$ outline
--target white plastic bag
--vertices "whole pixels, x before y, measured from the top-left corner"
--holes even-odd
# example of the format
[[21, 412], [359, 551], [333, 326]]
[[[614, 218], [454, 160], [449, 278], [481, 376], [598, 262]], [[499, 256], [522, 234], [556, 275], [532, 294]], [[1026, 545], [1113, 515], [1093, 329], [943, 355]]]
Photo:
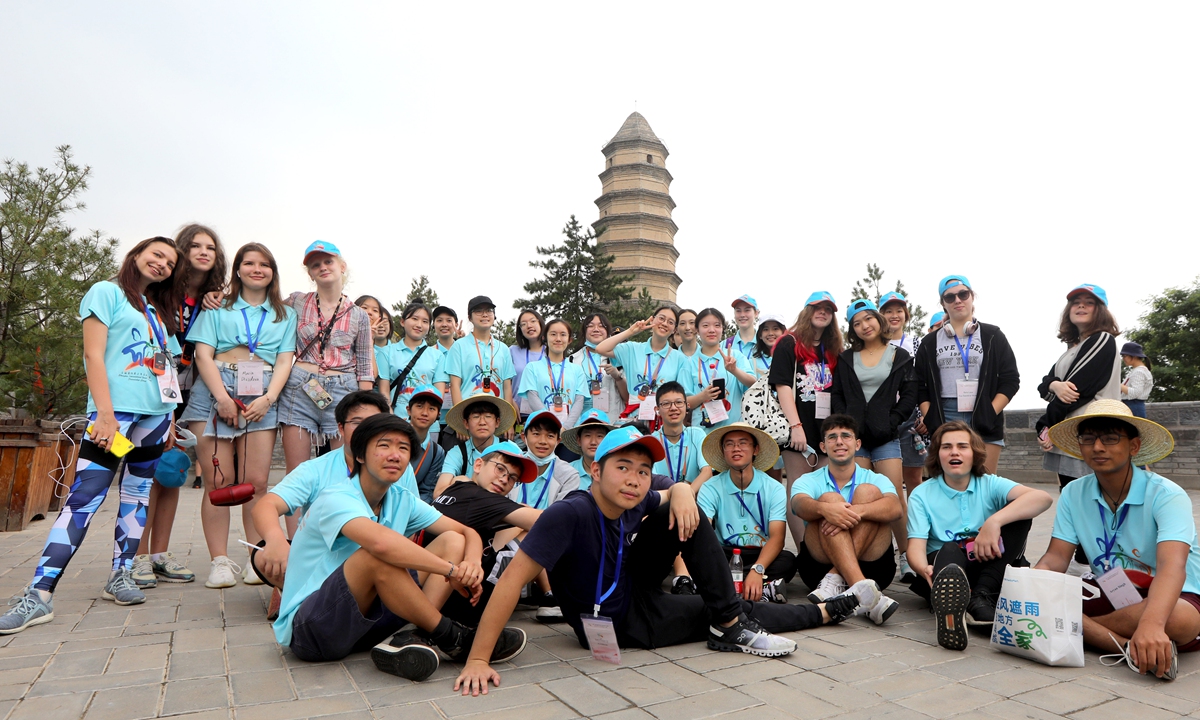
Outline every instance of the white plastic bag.
[[1006, 570], [999, 594], [991, 639], [991, 648], [1051, 666], [1084, 667], [1084, 657], [1082, 629], [1082, 601], [1085, 594], [1090, 598], [1096, 596], [1096, 590], [1085, 586], [1079, 577], [1050, 571], [1009, 566]]

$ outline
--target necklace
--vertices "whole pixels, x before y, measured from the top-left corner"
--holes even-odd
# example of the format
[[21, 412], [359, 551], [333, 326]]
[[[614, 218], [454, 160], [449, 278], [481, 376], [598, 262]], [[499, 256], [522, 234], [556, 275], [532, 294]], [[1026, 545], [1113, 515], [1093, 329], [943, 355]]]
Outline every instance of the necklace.
[[1119, 496], [1111, 499], [1101, 484], [1100, 489], [1103, 497], [1111, 509], [1115, 513], [1121, 502], [1127, 495], [1129, 485], [1131, 481], [1132, 473], [1132, 461], [1127, 467], [1127, 474], [1122, 486], [1122, 490]]

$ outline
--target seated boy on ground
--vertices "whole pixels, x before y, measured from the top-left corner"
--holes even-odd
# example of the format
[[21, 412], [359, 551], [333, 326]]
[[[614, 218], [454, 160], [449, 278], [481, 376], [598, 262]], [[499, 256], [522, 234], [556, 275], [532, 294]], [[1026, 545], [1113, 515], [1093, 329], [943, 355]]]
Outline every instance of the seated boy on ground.
[[[699, 427], [686, 427], [685, 420], [689, 417], [686, 392], [680, 382], [668, 381], [660, 386], [655, 396], [657, 411], [663, 425], [654, 434], [663, 444], [665, 456], [663, 460], [655, 463], [653, 473], [670, 477], [672, 482], [686, 482], [691, 484], [693, 492], [698, 495], [703, 486], [714, 474], [702, 451], [707, 432]], [[672, 594], [694, 595], [696, 591], [694, 583], [682, 558], [677, 558], [673, 566]]]
[[446, 424], [454, 433], [468, 437], [446, 453], [441, 472], [433, 493], [435, 498], [461, 474], [469, 477], [474, 473], [474, 462], [488, 452], [491, 447], [501, 442], [499, 436], [511, 430], [518, 415], [511, 404], [490, 394], [472, 396], [459, 402], [447, 413]]
[[[351, 439], [353, 461], [350, 483], [326, 486], [303, 517], [292, 546], [279, 617], [274, 624], [275, 637], [302, 661], [332, 661], [372, 647], [410, 621], [419, 628], [406, 642], [391, 641], [395, 652], [382, 659], [372, 655], [380, 669], [416, 681], [429, 676], [438, 666], [437, 646], [453, 660], [461, 659], [471, 643], [474, 631], [443, 616], [438, 610], [453, 590], [478, 600], [482, 588], [482, 542], [476, 532], [444, 516], [395, 483], [405, 472], [417, 437], [408, 422], [389, 414], [380, 414], [364, 420]], [[524, 648], [524, 631], [504, 630], [498, 650], [510, 658]], [[424, 549], [404, 537], [427, 528], [439, 536]]]
[[434, 489], [442, 471], [446, 452], [431, 435], [430, 430], [438, 421], [442, 404], [442, 393], [431, 385], [421, 385], [416, 388], [409, 399], [407, 409], [409, 422], [418, 435], [421, 445], [414, 453], [414, 461], [412, 468], [420, 498], [427, 503], [432, 503]]
[[965, 624], [992, 626], [999, 592], [1006, 566], [1028, 566], [1023, 554], [1033, 518], [1050, 508], [1053, 499], [1046, 493], [985, 472], [987, 459], [984, 441], [966, 422], [954, 421], [943, 423], [933, 434], [925, 471], [931, 478], [917, 487], [909, 498], [907, 558], [917, 578], [909, 587], [932, 604], [939, 645], [948, 649], [965, 650], [968, 640]]
[[750, 601], [787, 602], [784, 587], [795, 575], [795, 556], [784, 548], [786, 532], [786, 492], [781, 484], [762, 472], [772, 468], [779, 454], [777, 445], [768, 434], [741, 422], [714, 429], [702, 445], [710, 467], [720, 473], [709, 480], [700, 488], [696, 504], [713, 525], [727, 560], [737, 548], [742, 558], [744, 578], [741, 598]]
[[592, 409], [584, 413], [577, 425], [562, 432], [561, 437], [562, 444], [569, 450], [580, 457], [569, 464], [579, 475], [579, 489], [586, 491], [590, 488], [592, 481], [589, 471], [597, 448], [605, 435], [617, 426], [612, 425], [606, 413]]
[[533, 481], [514, 487], [509, 494], [510, 499], [539, 510], [543, 510], [564, 497], [570, 492], [579, 488], [579, 475], [568, 463], [557, 458], [554, 451], [558, 444], [562, 427], [561, 422], [552, 411], [544, 409], [530, 414], [525, 422], [523, 436], [530, 456], [537, 466], [538, 473]]
[[[856, 464], [855, 456], [861, 445], [855, 418], [844, 414], [834, 414], [823, 420], [819, 445], [830, 461], [826, 467], [802, 476], [792, 485], [792, 511], [807, 522], [804, 541], [799, 550], [797, 568], [803, 582], [813, 590], [808, 597], [811, 602], [820, 602], [845, 591], [848, 586], [865, 578], [875, 581], [882, 590], [890, 585], [897, 571], [889, 524], [903, 514], [893, 483], [888, 478]], [[876, 624], [882, 624], [898, 609], [898, 602], [883, 595], [875, 607], [859, 608]]]
[[[611, 619], [618, 644], [625, 647], [654, 648], [707, 639], [710, 648], [774, 657], [795, 651], [795, 642], [771, 633], [798, 630], [841, 620], [851, 615], [860, 602], [877, 603], [879, 593], [872, 583], [865, 597], [846, 594], [818, 607], [744, 602], [735, 592], [725, 556], [710, 524], [701, 522], [690, 485], [679, 482], [662, 491], [650, 491], [652, 464], [665, 456], [660, 442], [652, 436], [641, 436], [635, 428], [625, 427], [611, 431], [598, 448], [591, 475], [595, 478], [589, 493], [574, 492], [544, 511], [501, 578], [485, 610], [467, 663], [454, 686], [465, 693], [487, 693], [487, 683], [499, 684], [499, 675], [488, 665], [495, 643], [518, 601], [522, 587], [544, 570], [548, 570], [564, 615], [585, 648], [588, 642], [581, 617], [595, 615]], [[681, 551], [699, 581], [700, 595], [686, 596], [663, 593], [661, 585]]]
[[[1049, 548], [1036, 567], [1064, 573], [1077, 545], [1082, 548], [1097, 579], [1084, 578], [1102, 589], [1101, 597], [1083, 602], [1083, 636], [1085, 643], [1102, 650], [1118, 650], [1114, 658], [1142, 674], [1149, 672], [1163, 679], [1174, 679], [1177, 669], [1177, 653], [1200, 650], [1200, 554], [1191, 501], [1183, 490], [1171, 480], [1141, 468], [1169, 456], [1175, 442], [1168, 431], [1156, 423], [1134, 416], [1123, 403], [1113, 400], [1095, 400], [1080, 414], [1050, 428], [1050, 440], [1064, 452], [1083, 460], [1094, 472], [1071, 482], [1062, 489]], [[1109, 580], [1127, 581], [1125, 593], [1113, 587]]]

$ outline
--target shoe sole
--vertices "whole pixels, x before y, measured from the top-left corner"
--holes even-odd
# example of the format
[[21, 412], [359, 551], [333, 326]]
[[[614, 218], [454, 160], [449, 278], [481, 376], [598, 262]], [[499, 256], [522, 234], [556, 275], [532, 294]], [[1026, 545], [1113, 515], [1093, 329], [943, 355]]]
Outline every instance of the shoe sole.
[[396, 648], [382, 642], [370, 651], [371, 660], [379, 671], [414, 681], [421, 681], [431, 676], [440, 666], [439, 654], [432, 647], [418, 643]]
[[950, 565], [940, 572], [931, 589], [931, 602], [935, 618], [938, 644], [944, 648], [961, 651], [967, 647], [968, 641], [965, 619], [965, 609], [970, 597], [969, 582], [963, 570], [956, 565]]
[[102, 592], [102, 598], [113, 601], [116, 604], [120, 606], [126, 606], [145, 603], [144, 595], [141, 599], [129, 601], [122, 601], [117, 599], [116, 596], [106, 590]]
[[792, 654], [796, 649], [796, 645], [793, 641], [791, 649], [768, 650], [758, 649], [732, 643], [728, 643], [715, 640], [710, 637], [707, 641], [707, 647], [712, 650], [723, 652], [739, 652], [767, 658], [784, 656]]
[[981, 627], [991, 627], [995, 623], [992, 621], [985, 621], [977, 620], [968, 612], [964, 612], [964, 621], [968, 626]]
[[234, 587], [237, 585], [236, 581], [225, 584], [215, 584], [210, 581], [206, 581], [204, 585], [206, 588], [215, 589], [224, 589]]
[[155, 588], [158, 583], [157, 578], [149, 581], [143, 581], [135, 579], [134, 580], [135, 585], [140, 589], [144, 589]]
[[489, 662], [492, 663], [504, 662], [510, 660], [520, 654], [525, 648], [528, 642], [528, 637], [524, 630], [517, 628], [520, 633], [521, 640], [519, 645], [513, 649], [502, 655], [498, 656], [494, 652]]
[[551, 615], [535, 614], [535, 619], [539, 622], [545, 624], [554, 624], [566, 622], [564, 616], [560, 613]]
[[194, 582], [196, 578], [194, 575], [190, 577], [173, 577], [156, 573], [156, 577], [158, 581], [169, 583], [187, 583]]
[[252, 578], [248, 579], [244, 577], [242, 579], [242, 584], [249, 586], [259, 586], [267, 584], [263, 581], [255, 574]]
[[50, 622], [54, 619], [54, 615], [51, 611], [50, 613], [26, 622], [26, 623], [18, 627], [4, 630], [0, 630], [0, 635], [8, 635], [18, 633], [29, 627]]

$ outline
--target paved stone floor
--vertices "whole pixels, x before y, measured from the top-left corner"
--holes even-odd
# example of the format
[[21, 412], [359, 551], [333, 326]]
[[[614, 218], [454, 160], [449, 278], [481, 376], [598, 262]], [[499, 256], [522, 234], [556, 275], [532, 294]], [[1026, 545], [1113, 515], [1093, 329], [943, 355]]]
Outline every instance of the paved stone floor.
[[[430, 680], [415, 684], [377, 672], [365, 654], [327, 665], [300, 662], [276, 644], [264, 617], [265, 591], [241, 585], [221, 592], [203, 587], [209, 560], [199, 520], [199, 490], [183, 490], [172, 547], [198, 574], [196, 584], [158, 585], [144, 605], [121, 609], [99, 596], [110, 566], [115, 499], [110, 497], [55, 595], [55, 621], [0, 640], [0, 718], [11, 720], [125, 720], [165, 716], [202, 720], [403, 718], [407, 720], [475, 715], [526, 720], [581, 717], [686, 719], [715, 716], [734, 718], [871, 718], [940, 717], [1126, 719], [1151, 720], [1200, 714], [1200, 657], [1183, 656], [1175, 683], [1140, 677], [1123, 667], [1106, 668], [1089, 652], [1085, 668], [1048, 668], [989, 650], [985, 636], [973, 636], [966, 652], [949, 652], [936, 645], [931, 619], [914, 594], [892, 590], [903, 607], [881, 628], [859, 618], [834, 627], [793, 634], [799, 652], [778, 661], [709, 651], [701, 644], [625, 653], [621, 668], [593, 661], [564, 626], [540, 626], [524, 613], [514, 620], [531, 635], [531, 644], [515, 661], [500, 668], [503, 686], [480, 698], [458, 697], [450, 689], [458, 668], [447, 662]], [[0, 594], [13, 595], [29, 582], [49, 526], [41, 520], [22, 533], [0, 534]], [[1031, 556], [1039, 555], [1049, 538], [1051, 512], [1036, 520]], [[800, 602], [804, 592], [797, 579], [789, 590]], [[240, 535], [240, 520], [234, 519], [234, 536]]]

